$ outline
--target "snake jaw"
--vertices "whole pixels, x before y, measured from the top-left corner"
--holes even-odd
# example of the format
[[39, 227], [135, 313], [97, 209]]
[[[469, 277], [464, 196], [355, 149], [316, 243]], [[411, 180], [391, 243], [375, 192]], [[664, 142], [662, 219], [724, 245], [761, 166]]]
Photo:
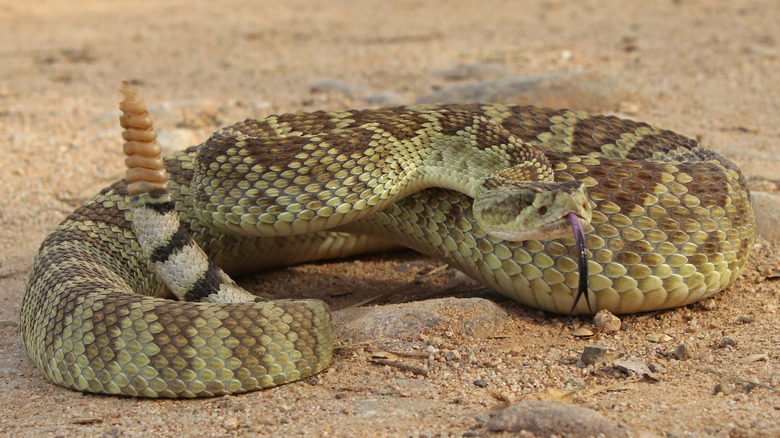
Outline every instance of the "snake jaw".
[[542, 240], [549, 240], [572, 236], [572, 228], [567, 217], [571, 214], [588, 224], [592, 217], [592, 208], [582, 181], [573, 180], [565, 182], [502, 181], [499, 185], [483, 184], [483, 190], [475, 196], [473, 208], [475, 218], [489, 235], [509, 241]]
[[547, 240], [574, 236], [578, 259], [579, 281], [578, 290], [569, 313], [572, 314], [580, 300], [585, 297], [589, 311], [593, 311], [588, 294], [588, 267], [586, 241], [582, 223], [589, 224], [592, 217], [592, 209], [582, 181], [572, 181], [555, 183], [545, 182], [503, 181], [499, 184], [488, 183], [486, 188], [474, 200], [474, 216], [488, 234], [506, 240], [514, 241], [537, 240]]

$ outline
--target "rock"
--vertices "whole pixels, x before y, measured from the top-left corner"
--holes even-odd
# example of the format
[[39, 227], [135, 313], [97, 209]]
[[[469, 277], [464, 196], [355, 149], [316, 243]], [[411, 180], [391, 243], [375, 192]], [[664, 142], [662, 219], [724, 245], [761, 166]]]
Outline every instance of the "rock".
[[637, 434], [633, 430], [625, 426], [612, 423], [599, 413], [591, 410], [567, 404], [547, 401], [521, 401], [503, 410], [488, 422], [487, 427], [489, 431], [498, 432], [504, 431], [518, 433], [522, 431], [532, 432], [535, 436], [546, 437], [554, 436], [573, 437], [590, 437], [595, 436], [628, 437]]
[[679, 345], [669, 352], [669, 356], [678, 360], [685, 360], [690, 358], [690, 352], [688, 347], [683, 341]]
[[323, 79], [309, 84], [309, 89], [313, 92], [334, 91], [339, 92], [347, 96], [353, 96], [363, 92], [362, 88], [350, 83], [336, 79]]
[[756, 233], [761, 236], [769, 240], [776, 242], [780, 241], [780, 196], [767, 193], [751, 191], [751, 201], [756, 217]]
[[595, 112], [616, 111], [627, 101], [638, 105], [642, 99], [622, 89], [615, 77], [580, 73], [559, 73], [557, 74], [537, 75], [521, 77], [507, 77], [444, 87], [419, 99], [418, 103], [452, 103], [485, 102], [515, 104], [529, 104], [557, 108], [570, 108]]
[[581, 360], [584, 364], [589, 365], [595, 364], [601, 360], [605, 358], [608, 350], [607, 348], [599, 345], [588, 345], [584, 347], [583, 352], [581, 356]]
[[738, 339], [730, 337], [724, 337], [722, 341], [717, 345], [717, 348], [736, 347], [738, 344]]
[[594, 336], [595, 334], [592, 330], [585, 328], [582, 327], [575, 329], [572, 333], [573, 336], [578, 337], [585, 338]]
[[658, 381], [659, 377], [654, 374], [646, 364], [642, 362], [619, 359], [612, 362], [612, 367], [617, 370], [630, 376], [638, 376], [642, 378], [646, 378], [652, 381]]
[[654, 332], [646, 335], [646, 339], [651, 342], [660, 343], [666, 342], [673, 339], [671, 336], [665, 333], [658, 332]]
[[490, 333], [494, 326], [508, 318], [507, 313], [493, 301], [479, 298], [460, 299], [456, 298], [443, 298], [416, 302], [381, 306], [345, 309], [333, 312], [333, 324], [336, 337], [343, 343], [353, 343], [379, 339], [401, 340], [406, 339], [419, 339], [420, 333], [446, 322], [446, 329], [453, 332], [460, 332], [468, 336], [483, 337]]
[[600, 310], [594, 317], [594, 325], [598, 328], [605, 333], [615, 333], [621, 329], [621, 320], [616, 316], [607, 310]]
[[363, 98], [363, 101], [368, 104], [375, 105], [391, 105], [400, 104], [404, 103], [408, 101], [407, 97], [399, 93], [392, 91], [381, 91], [372, 93]]
[[481, 80], [506, 76], [511, 73], [510, 69], [502, 65], [479, 62], [473, 62], [475, 63], [460, 64], [452, 68], [436, 72], [436, 74], [446, 79], [451, 80], [480, 79]]
[[721, 393], [724, 395], [728, 395], [732, 393], [734, 388], [730, 385], [725, 383], [719, 383], [715, 385], [713, 393], [716, 394]]

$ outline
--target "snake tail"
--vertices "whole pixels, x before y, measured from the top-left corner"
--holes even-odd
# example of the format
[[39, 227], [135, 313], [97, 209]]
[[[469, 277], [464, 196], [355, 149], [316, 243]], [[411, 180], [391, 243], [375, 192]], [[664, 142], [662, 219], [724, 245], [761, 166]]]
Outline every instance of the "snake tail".
[[[128, 180], [103, 191], [100, 196], [113, 197], [116, 208], [108, 212], [100, 202], [90, 201], [75, 211], [44, 241], [32, 268], [21, 310], [21, 335], [25, 350], [44, 375], [53, 382], [77, 391], [150, 397], [201, 397], [243, 392], [276, 386], [315, 374], [329, 366], [333, 344], [329, 308], [318, 300], [285, 300], [262, 302], [239, 288], [194, 243], [187, 227], [182, 225], [169, 195], [150, 117], [130, 86], [125, 84], [122, 119], [129, 170]], [[201, 302], [164, 299], [172, 293], [182, 299], [195, 299]]]
[[138, 98], [136, 90], [127, 82], [123, 82], [120, 91], [125, 96], [119, 107], [123, 113], [120, 117], [120, 125], [124, 128], [123, 137], [126, 141], [123, 148], [127, 157], [125, 161], [127, 168], [126, 175], [132, 208], [132, 227], [145, 257], [149, 260], [151, 269], [160, 276], [171, 291], [180, 301], [205, 301], [218, 303], [233, 302], [254, 302], [260, 299], [241, 288], [210, 259], [193, 239], [180, 221], [174, 204], [171, 200], [161, 148], [157, 142], [152, 118], [146, 109], [144, 102]]

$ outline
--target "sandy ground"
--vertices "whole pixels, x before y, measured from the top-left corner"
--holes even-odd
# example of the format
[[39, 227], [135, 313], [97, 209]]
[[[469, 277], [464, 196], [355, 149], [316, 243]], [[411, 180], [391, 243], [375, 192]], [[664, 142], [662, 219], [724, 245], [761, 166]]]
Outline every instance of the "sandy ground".
[[[610, 79], [594, 93], [606, 98], [590, 102], [589, 95], [555, 96], [554, 104], [593, 109], [639, 119], [698, 138], [741, 165], [755, 190], [780, 194], [780, 97], [780, 4], [774, 1], [506, 1], [210, 2], [0, 1], [0, 271], [0, 435], [13, 436], [234, 436], [238, 435], [407, 436], [486, 435], [485, 423], [504, 404], [550, 388], [569, 390], [587, 385], [566, 401], [594, 409], [612, 421], [661, 436], [780, 436], [780, 329], [777, 320], [780, 284], [763, 273], [778, 266], [778, 241], [760, 237], [744, 277], [708, 302], [653, 315], [624, 316], [625, 331], [593, 338], [574, 338], [571, 328], [592, 326], [586, 318], [572, 321], [528, 309], [473, 288], [458, 295], [488, 297], [509, 314], [480, 337], [463, 328], [470, 312], [454, 313], [412, 340], [426, 354], [402, 360], [428, 370], [428, 377], [368, 361], [376, 345], [339, 349], [332, 367], [314, 378], [262, 392], [207, 400], [163, 401], [88, 395], [67, 391], [44, 380], [23, 352], [18, 334], [19, 309], [30, 264], [41, 241], [74, 207], [123, 174], [116, 106], [120, 79], [138, 80], [166, 145], [176, 148], [198, 143], [218, 127], [255, 115], [305, 110], [380, 106], [413, 102], [443, 87], [487, 79], [580, 72]], [[290, 268], [245, 280], [245, 284], [271, 289], [289, 284], [303, 296], [327, 289], [325, 296], [336, 309], [375, 294], [403, 285], [438, 263], [408, 252]], [[630, 381], [607, 366], [581, 366], [576, 359], [586, 344], [606, 345], [614, 356], [651, 364], [660, 381]], [[446, 291], [451, 272], [387, 302], [412, 301], [425, 290]], [[680, 360], [667, 354], [684, 341], [691, 357]], [[714, 393], [720, 383], [728, 393]], [[651, 342], [660, 333], [670, 338]]]

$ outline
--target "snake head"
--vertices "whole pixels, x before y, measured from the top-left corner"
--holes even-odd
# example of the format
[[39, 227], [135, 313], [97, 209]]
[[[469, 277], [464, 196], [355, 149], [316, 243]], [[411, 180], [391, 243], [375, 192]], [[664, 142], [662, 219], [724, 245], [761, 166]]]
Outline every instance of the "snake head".
[[572, 236], [572, 227], [568, 216], [573, 213], [581, 222], [589, 223], [592, 216], [592, 209], [582, 181], [575, 180], [564, 182], [514, 181], [499, 181], [485, 180], [474, 200], [473, 209], [475, 218], [489, 235], [511, 241], [538, 240], [548, 240]]
[[576, 296], [569, 314], [573, 313], [579, 301], [584, 297], [591, 313], [592, 309], [588, 294], [588, 270], [586, 245], [583, 225], [589, 223], [592, 217], [592, 208], [582, 181], [554, 182], [535, 182], [504, 180], [497, 181], [488, 179], [484, 182], [474, 201], [473, 210], [475, 218], [488, 234], [506, 240], [514, 241], [533, 240], [547, 240], [574, 235], [579, 269], [579, 282]]

